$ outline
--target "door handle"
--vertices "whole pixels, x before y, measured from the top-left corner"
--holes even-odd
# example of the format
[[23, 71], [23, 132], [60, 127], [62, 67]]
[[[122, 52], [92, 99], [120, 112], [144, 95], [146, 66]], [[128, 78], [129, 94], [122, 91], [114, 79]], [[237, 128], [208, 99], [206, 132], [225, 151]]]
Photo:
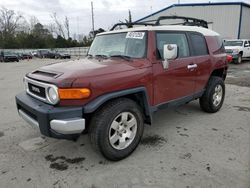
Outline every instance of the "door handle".
[[192, 69], [197, 68], [197, 64], [191, 64], [187, 66], [188, 69]]

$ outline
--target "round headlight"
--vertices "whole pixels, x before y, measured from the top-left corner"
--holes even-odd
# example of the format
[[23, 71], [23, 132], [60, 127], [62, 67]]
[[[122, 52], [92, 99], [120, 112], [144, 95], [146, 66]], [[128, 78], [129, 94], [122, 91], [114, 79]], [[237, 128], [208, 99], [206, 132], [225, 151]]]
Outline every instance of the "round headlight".
[[57, 89], [53, 87], [49, 87], [48, 90], [48, 97], [49, 101], [53, 104], [56, 104], [59, 100]]

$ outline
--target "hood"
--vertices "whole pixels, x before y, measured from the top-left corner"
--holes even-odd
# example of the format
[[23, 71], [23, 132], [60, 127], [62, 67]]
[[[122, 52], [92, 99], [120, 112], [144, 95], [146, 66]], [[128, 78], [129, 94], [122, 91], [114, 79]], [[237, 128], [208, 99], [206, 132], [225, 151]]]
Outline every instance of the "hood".
[[225, 46], [226, 51], [227, 50], [231, 50], [240, 49], [242, 47], [238, 46]]
[[91, 77], [102, 76], [100, 75], [110, 74], [127, 71], [134, 70], [141, 67], [145, 67], [145, 63], [142, 61], [136, 63], [134, 62], [138, 60], [129, 61], [123, 60], [119, 58], [105, 59], [90, 59], [86, 58], [84, 59], [74, 60], [66, 62], [51, 64], [43, 67], [36, 70], [31, 73], [27, 74], [28, 77], [41, 81], [58, 85], [60, 87], [70, 87], [74, 80], [81, 78], [86, 78], [90, 79]]

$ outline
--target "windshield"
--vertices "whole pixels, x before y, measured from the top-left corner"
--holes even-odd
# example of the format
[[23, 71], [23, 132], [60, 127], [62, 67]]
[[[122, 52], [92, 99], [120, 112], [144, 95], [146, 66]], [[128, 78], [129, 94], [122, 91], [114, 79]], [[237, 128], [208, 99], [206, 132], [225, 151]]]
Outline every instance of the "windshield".
[[243, 41], [225, 41], [224, 47], [225, 46], [242, 46], [243, 45]]
[[114, 56], [125, 56], [133, 58], [141, 58], [145, 56], [146, 48], [146, 33], [144, 32], [127, 32], [125, 33], [107, 34], [97, 36], [94, 40], [92, 44], [88, 53], [88, 55], [95, 56], [105, 56], [109, 57]]

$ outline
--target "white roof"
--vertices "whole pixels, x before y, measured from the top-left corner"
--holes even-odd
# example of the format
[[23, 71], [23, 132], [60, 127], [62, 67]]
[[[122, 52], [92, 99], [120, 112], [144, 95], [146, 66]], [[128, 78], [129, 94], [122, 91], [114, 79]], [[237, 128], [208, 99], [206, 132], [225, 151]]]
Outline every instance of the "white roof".
[[166, 26], [143, 26], [131, 28], [125, 29], [116, 30], [112, 31], [104, 32], [97, 35], [102, 35], [116, 33], [126, 32], [141, 31], [189, 31], [198, 32], [204, 35], [205, 36], [219, 36], [219, 34], [209, 29], [203, 28], [204, 27], [190, 26], [183, 26], [170, 25]]

